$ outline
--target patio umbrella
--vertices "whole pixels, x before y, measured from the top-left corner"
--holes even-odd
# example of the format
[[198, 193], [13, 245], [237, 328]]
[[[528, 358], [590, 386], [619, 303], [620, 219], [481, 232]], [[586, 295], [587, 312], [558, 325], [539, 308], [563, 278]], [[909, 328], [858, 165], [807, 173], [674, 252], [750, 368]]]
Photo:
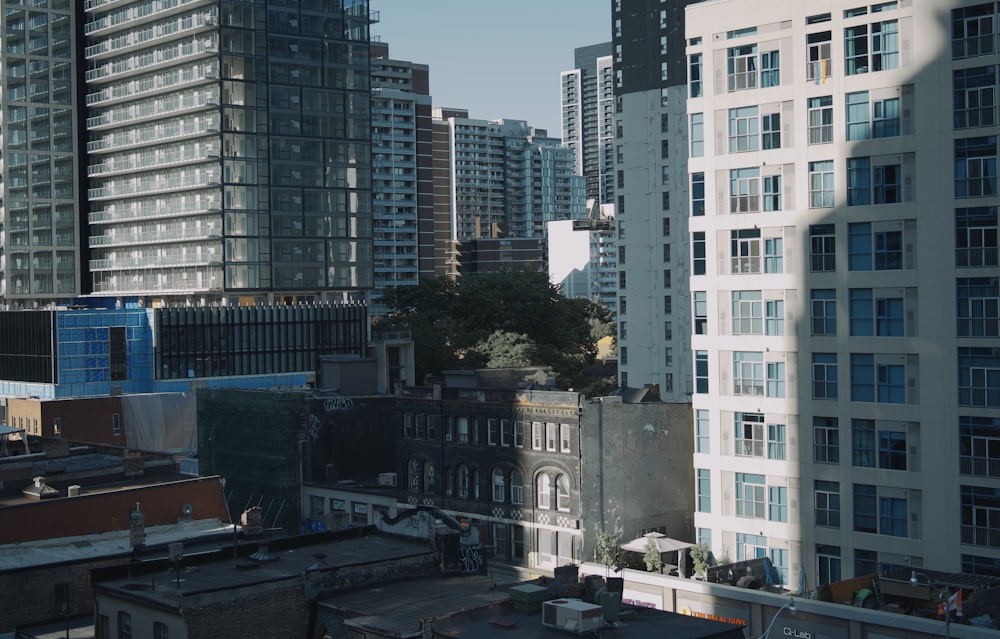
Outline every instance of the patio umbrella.
[[622, 549], [641, 553], [644, 553], [649, 539], [654, 539], [659, 553], [674, 552], [686, 549], [694, 545], [694, 544], [667, 537], [666, 535], [654, 531], [632, 540], [621, 546]]

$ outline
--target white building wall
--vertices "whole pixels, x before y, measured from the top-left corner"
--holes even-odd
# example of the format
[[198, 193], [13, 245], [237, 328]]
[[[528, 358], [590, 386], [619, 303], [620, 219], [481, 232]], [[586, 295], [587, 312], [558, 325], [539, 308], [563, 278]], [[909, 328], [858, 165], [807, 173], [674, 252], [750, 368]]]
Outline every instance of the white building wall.
[[[955, 130], [952, 76], [955, 69], [997, 64], [996, 55], [953, 61], [949, 9], [972, 3], [918, 4], [903, 2], [858, 7], [855, 3], [829, 2], [820, 7], [790, 0], [763, 4], [741, 0], [721, 0], [692, 5], [685, 16], [689, 57], [701, 55], [702, 94], [688, 99], [688, 112], [704, 118], [704, 151], [689, 160], [689, 173], [705, 177], [705, 215], [690, 218], [691, 242], [704, 233], [706, 260], [691, 278], [692, 296], [705, 295], [705, 330], [692, 335], [692, 351], [705, 354], [707, 389], [693, 394], [695, 413], [705, 428], [696, 439], [695, 468], [708, 474], [695, 522], [701, 538], [736, 561], [763, 552], [784, 562], [784, 571], [797, 581], [801, 565], [810, 586], [881, 568], [905, 567], [957, 571], [975, 564], [1000, 569], [1000, 543], [983, 528], [1000, 502], [983, 499], [982, 508], [962, 507], [963, 485], [997, 491], [997, 477], [960, 475], [960, 417], [998, 418], [995, 382], [985, 382], [983, 400], [960, 404], [959, 378], [960, 347], [996, 348], [995, 320], [983, 338], [959, 338], [956, 333], [956, 279], [997, 275], [995, 249], [990, 268], [956, 268], [956, 207], [997, 207], [996, 189], [986, 197], [955, 198], [955, 140], [983, 136], [996, 152], [996, 126]], [[871, 166], [898, 167], [890, 203], [861, 205], [861, 174], [868, 175], [872, 203], [879, 195], [876, 173], [848, 172], [851, 158], [869, 158]], [[766, 313], [766, 301], [783, 302], [781, 334], [768, 334], [766, 316], [752, 329], [734, 319], [734, 295], [750, 294], [738, 308], [751, 309], [758, 294], [762, 310], [739, 313]], [[863, 312], [850, 299], [871, 288], [873, 299], [893, 300], [895, 328], [869, 321], [875, 336], [861, 336]], [[764, 136], [732, 134], [737, 109], [757, 107], [742, 123], [764, 127], [763, 114], [780, 114], [780, 148], [763, 149]], [[867, 104], [854, 111], [871, 120], [867, 139], [847, 140], [848, 99], [868, 91]], [[739, 498], [738, 473], [763, 477], [763, 511], [747, 510], [747, 484]], [[847, 30], [863, 26], [869, 55], [849, 73]], [[730, 50], [755, 45], [754, 69], [747, 76], [731, 73]], [[829, 95], [830, 135], [810, 125], [810, 105]], [[763, 211], [765, 176], [781, 176], [780, 211]], [[741, 169], [759, 170], [758, 190], [743, 198], [732, 180]], [[778, 51], [780, 78], [776, 86], [765, 86], [762, 54]], [[754, 353], [762, 367], [737, 384], [737, 353]], [[811, 61], [809, 44], [829, 31], [829, 64]], [[870, 223], [872, 266], [864, 269], [857, 257], [866, 242], [850, 241], [865, 229]], [[817, 249], [822, 230], [830, 228], [835, 246], [827, 262]], [[768, 383], [768, 364], [784, 363], [783, 391]], [[784, 426], [784, 460], [768, 442], [768, 431]], [[817, 186], [823, 162], [830, 162], [829, 199]], [[830, 386], [815, 377], [825, 359], [835, 362]], [[874, 450], [860, 444], [866, 424], [875, 425]], [[898, 122], [875, 122], [898, 99]], [[750, 440], [756, 415], [763, 425], [760, 449]], [[751, 254], [734, 255], [734, 233], [751, 236], [740, 242]], [[875, 126], [895, 126], [900, 134], [874, 138]], [[780, 240], [780, 263], [763, 255]], [[862, 363], [869, 355], [876, 364], [869, 382]], [[889, 40], [872, 40], [873, 24], [879, 33], [899, 32]], [[996, 365], [996, 350], [984, 352], [983, 367]], [[755, 136], [759, 149], [743, 151], [738, 145]], [[883, 434], [901, 448], [878, 450]], [[830, 308], [830, 323], [819, 321], [824, 308]]]

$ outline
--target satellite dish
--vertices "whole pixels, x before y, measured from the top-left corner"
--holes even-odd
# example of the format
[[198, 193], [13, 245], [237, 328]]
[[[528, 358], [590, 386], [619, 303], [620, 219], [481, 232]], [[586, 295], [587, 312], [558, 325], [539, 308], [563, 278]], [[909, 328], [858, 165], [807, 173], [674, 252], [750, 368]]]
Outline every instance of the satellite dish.
[[193, 511], [193, 507], [189, 504], [185, 503], [182, 507], [182, 514], [185, 516], [189, 516], [191, 515]]

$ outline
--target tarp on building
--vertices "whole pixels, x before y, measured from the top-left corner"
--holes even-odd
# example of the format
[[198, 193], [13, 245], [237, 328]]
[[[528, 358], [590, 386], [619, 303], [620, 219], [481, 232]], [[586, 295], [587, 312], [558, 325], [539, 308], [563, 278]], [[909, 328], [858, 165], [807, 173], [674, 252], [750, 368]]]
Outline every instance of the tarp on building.
[[156, 393], [128, 395], [122, 397], [123, 420], [127, 441], [130, 448], [137, 450], [176, 453], [195, 453], [198, 447], [196, 402], [194, 393]]

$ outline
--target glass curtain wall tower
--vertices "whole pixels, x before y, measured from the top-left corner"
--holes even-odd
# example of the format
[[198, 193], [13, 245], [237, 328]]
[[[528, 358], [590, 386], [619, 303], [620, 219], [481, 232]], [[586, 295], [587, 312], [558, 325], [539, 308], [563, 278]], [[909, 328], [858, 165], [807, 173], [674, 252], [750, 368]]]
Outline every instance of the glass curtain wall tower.
[[285, 2], [277, 4], [207, 0], [139, 1], [87, 0], [85, 10], [90, 247], [94, 293], [203, 300], [227, 297], [237, 300], [342, 299], [359, 295], [372, 286], [371, 172], [368, 53], [370, 20], [367, 0]]

